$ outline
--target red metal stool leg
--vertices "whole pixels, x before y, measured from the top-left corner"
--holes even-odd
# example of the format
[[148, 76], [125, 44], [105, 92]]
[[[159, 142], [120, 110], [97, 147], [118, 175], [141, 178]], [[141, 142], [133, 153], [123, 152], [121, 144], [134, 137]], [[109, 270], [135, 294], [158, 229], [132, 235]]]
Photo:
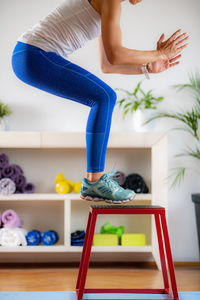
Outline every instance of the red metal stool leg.
[[165, 213], [163, 214], [161, 214], [161, 216], [162, 226], [165, 243], [165, 246], [168, 263], [170, 276], [172, 289], [173, 293], [174, 299], [179, 299], [176, 282], [174, 267], [173, 262], [172, 256], [170, 243], [168, 231], [166, 219]]
[[85, 236], [84, 241], [82, 252], [81, 259], [79, 267], [79, 271], [76, 285], [76, 289], [79, 289], [80, 283], [80, 279], [82, 274], [83, 268], [83, 263], [85, 258], [85, 254], [88, 240], [88, 236], [90, 231], [91, 217], [92, 213], [89, 211], [88, 219], [87, 224]]
[[92, 211], [91, 216], [90, 226], [88, 230], [89, 230], [87, 240], [85, 244], [85, 252], [84, 259], [82, 263], [82, 271], [80, 275], [79, 282], [79, 287], [77, 291], [77, 296], [78, 300], [82, 300], [84, 292], [86, 279], [89, 263], [92, 245], [94, 234], [97, 216], [97, 214]]
[[158, 214], [154, 214], [155, 218], [156, 227], [157, 231], [158, 242], [160, 255], [160, 259], [161, 263], [164, 286], [167, 291], [169, 290], [169, 284], [167, 270], [166, 262], [165, 257], [162, 234], [160, 222], [160, 215]]

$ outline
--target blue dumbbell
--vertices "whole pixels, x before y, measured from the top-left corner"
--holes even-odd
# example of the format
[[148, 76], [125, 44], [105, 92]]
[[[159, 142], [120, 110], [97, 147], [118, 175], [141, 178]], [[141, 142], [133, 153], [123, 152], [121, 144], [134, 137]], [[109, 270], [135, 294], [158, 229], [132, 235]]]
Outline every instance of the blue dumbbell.
[[54, 234], [55, 234], [56, 239], [55, 242], [56, 244], [58, 242], [59, 238], [59, 237], [58, 233], [54, 230], [48, 230], [51, 232]]
[[43, 245], [50, 246], [54, 244], [58, 241], [59, 238], [58, 233], [52, 230], [44, 232], [41, 235], [41, 241]]
[[41, 235], [40, 231], [37, 230], [33, 230], [31, 231], [26, 234], [26, 238], [27, 244], [31, 246], [35, 246], [39, 244], [41, 240]]

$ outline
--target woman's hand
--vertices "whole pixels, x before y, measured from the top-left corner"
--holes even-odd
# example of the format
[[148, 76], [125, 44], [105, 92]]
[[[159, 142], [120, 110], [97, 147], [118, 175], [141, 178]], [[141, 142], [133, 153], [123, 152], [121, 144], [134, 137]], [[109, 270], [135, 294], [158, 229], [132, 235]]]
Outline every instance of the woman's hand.
[[[157, 43], [157, 50], [161, 51], [161, 53], [165, 53], [163, 57], [165, 57], [163, 60], [156, 61], [149, 64], [149, 72], [152, 73], [159, 73], [164, 71], [180, 63], [180, 61], [176, 61], [181, 57], [181, 54], [168, 58], [167, 57], [168, 55], [169, 57], [174, 53], [179, 52], [189, 44], [186, 44], [178, 48], [177, 49], [177, 45], [179, 45], [189, 38], [186, 33], [181, 34], [177, 38], [177, 36], [180, 31], [181, 30], [177, 30], [168, 40], [164, 41], [163, 42], [164, 36], [164, 34], [162, 34]], [[171, 53], [171, 55], [168, 54]]]
[[179, 55], [171, 59], [163, 60], [156, 61], [148, 64], [148, 69], [149, 73], [159, 73], [165, 71], [171, 67], [172, 67], [180, 63], [180, 61], [176, 61], [181, 57], [181, 54], [179, 54]]
[[188, 44], [180, 45], [190, 37], [186, 35], [188, 34], [186, 33], [184, 33], [180, 35], [179, 34], [181, 30], [182, 29], [179, 29], [168, 39], [165, 41], [163, 41], [164, 37], [164, 32], [161, 36], [157, 43], [157, 50], [160, 51], [162, 59], [165, 60], [171, 59], [178, 55], [184, 48], [188, 46]]

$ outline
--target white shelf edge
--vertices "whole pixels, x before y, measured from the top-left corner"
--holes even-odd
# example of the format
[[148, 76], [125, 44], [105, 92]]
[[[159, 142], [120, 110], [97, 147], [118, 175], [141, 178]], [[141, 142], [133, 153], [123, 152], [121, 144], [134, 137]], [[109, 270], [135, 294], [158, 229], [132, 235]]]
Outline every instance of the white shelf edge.
[[[46, 193], [38, 193], [26, 194], [20, 193], [22, 194], [3, 195], [0, 194], [0, 201], [22, 200], [24, 201], [37, 200], [47, 200], [45, 201], [52, 200], [69, 200], [84, 201], [80, 198], [80, 194], [70, 193], [71, 194], [66, 194]], [[152, 194], [136, 194], [136, 198], [132, 201], [139, 200], [152, 200]], [[93, 201], [90, 203], [99, 203]]]
[[[12, 252], [19, 252], [17, 253], [23, 252], [27, 252], [25, 253], [32, 252], [78, 252], [82, 252], [83, 247], [81, 246], [73, 246], [67, 247], [63, 245], [56, 245], [54, 246], [28, 246], [8, 247], [0, 246], [0, 252], [7, 252], [5, 253]], [[120, 253], [121, 252], [152, 252], [152, 247], [151, 245], [147, 245], [145, 246], [92, 246], [92, 252], [112, 252], [110, 253], [116, 252]]]
[[0, 193], [0, 201], [3, 200], [28, 200], [26, 201], [33, 200], [64, 200], [69, 199], [73, 200], [79, 198], [80, 196], [80, 194], [70, 193], [71, 194], [66, 194], [48, 193], [34, 193], [28, 194], [18, 193], [20, 194], [5, 195], [1, 195]]
[[[65, 148], [69, 148], [86, 149], [85, 132], [77, 132], [47, 131], [2, 131], [0, 134], [0, 148]], [[124, 131], [117, 132], [111, 131], [108, 143], [107, 148], [152, 148], [154, 144], [160, 140], [166, 133], [164, 132], [122, 132]]]
[[[152, 247], [151, 245], [141, 246], [122, 246], [118, 245], [120, 246], [92, 246], [92, 252], [128, 252], [152, 252]], [[70, 246], [71, 252], [82, 252], [82, 246]]]
[[5, 253], [12, 252], [18, 252], [16, 253], [25, 252], [65, 252], [67, 248], [63, 245], [57, 245], [53, 246], [22, 246], [12, 247], [0, 246], [0, 252], [7, 252]]

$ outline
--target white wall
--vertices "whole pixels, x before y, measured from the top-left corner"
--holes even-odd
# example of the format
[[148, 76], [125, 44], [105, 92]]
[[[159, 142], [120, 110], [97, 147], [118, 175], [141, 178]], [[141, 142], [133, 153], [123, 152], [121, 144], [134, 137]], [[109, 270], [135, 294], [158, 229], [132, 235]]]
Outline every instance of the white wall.
[[[151, 75], [151, 81], [146, 80], [143, 75], [102, 74], [99, 66], [95, 40], [91, 41], [83, 48], [76, 51], [71, 57], [71, 61], [85, 68], [103, 80], [113, 88], [119, 87], [132, 90], [140, 79], [145, 79], [142, 86], [145, 90], [154, 89], [155, 95], [162, 95], [166, 98], [160, 106], [161, 109], [172, 110], [178, 108], [190, 108], [192, 104], [191, 97], [183, 93], [178, 93], [171, 88], [172, 84], [188, 82], [188, 72], [196, 70], [200, 67], [199, 52], [200, 42], [199, 35], [200, 21], [199, 17], [200, 5], [199, 0], [144, 0], [136, 6], [131, 6], [128, 1], [122, 4], [122, 15], [121, 24], [124, 46], [140, 50], [155, 50], [157, 40], [164, 31], [166, 39], [178, 29], [182, 27], [182, 32], [188, 32], [190, 36], [190, 45], [182, 52], [181, 64], [162, 73]], [[12, 130], [85, 131], [89, 108], [72, 101], [57, 97], [27, 85], [17, 79], [11, 69], [11, 53], [19, 35], [45, 15], [58, 4], [61, 0], [0, 0], [0, 33], [1, 37], [0, 58], [0, 99], [12, 107], [13, 113], [9, 118], [9, 128]], [[175, 190], [169, 190], [169, 229], [174, 261], [199, 261], [197, 234], [195, 219], [194, 205], [191, 201], [191, 193], [199, 192], [199, 177], [197, 173], [188, 172], [183, 185]], [[196, 161], [184, 158], [176, 159], [172, 156], [182, 150], [186, 143], [190, 144], [191, 139], [189, 135], [179, 131], [169, 131], [169, 168], [186, 165], [195, 167]], [[113, 111], [112, 131], [132, 130], [124, 125], [117, 105]], [[165, 131], [178, 124], [168, 119], [156, 121], [154, 130]]]

